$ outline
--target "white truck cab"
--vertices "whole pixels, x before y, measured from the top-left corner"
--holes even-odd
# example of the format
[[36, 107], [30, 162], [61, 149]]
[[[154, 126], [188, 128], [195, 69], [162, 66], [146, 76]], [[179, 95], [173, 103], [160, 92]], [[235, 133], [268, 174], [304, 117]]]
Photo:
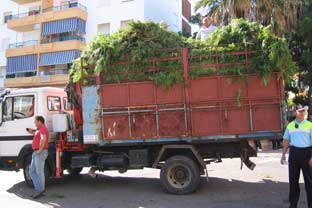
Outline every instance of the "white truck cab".
[[22, 151], [27, 146], [29, 148], [32, 142], [33, 136], [26, 131], [26, 128], [30, 128], [35, 129], [34, 118], [37, 115], [42, 115], [45, 119], [45, 123], [50, 132], [50, 138], [49, 142], [55, 142], [56, 133], [52, 131], [52, 115], [60, 112], [61, 111], [66, 111], [70, 110], [70, 104], [68, 103], [67, 96], [63, 89], [52, 87], [41, 87], [39, 88], [17, 89], [11, 89], [6, 95], [2, 95], [0, 107], [0, 170], [17, 170], [24, 167], [19, 163], [22, 155]]

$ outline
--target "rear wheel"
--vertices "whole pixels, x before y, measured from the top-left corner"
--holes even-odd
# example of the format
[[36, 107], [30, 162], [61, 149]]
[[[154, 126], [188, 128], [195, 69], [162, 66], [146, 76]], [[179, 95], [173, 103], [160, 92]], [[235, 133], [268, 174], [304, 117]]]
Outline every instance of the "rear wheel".
[[[29, 169], [31, 162], [31, 156], [29, 156], [26, 160], [25, 164], [24, 165], [23, 171], [24, 179], [27, 185], [31, 187], [33, 187], [33, 183], [29, 173]], [[46, 186], [49, 182], [51, 174], [51, 172], [49, 168], [49, 164], [48, 166], [47, 161], [46, 159], [44, 170], [45, 174], [45, 184]]]
[[160, 174], [160, 178], [161, 184], [165, 191], [174, 194], [187, 194], [191, 193], [195, 191], [199, 185], [200, 179], [200, 173], [198, 165], [191, 159], [185, 156], [178, 155], [169, 158], [165, 163], [162, 168]]

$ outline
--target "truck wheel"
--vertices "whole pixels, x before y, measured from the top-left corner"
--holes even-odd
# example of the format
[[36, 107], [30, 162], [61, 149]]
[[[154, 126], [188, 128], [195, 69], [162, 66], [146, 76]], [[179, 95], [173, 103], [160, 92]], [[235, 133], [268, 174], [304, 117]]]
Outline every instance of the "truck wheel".
[[[31, 162], [31, 157], [28, 157], [26, 160], [25, 164], [24, 165], [23, 171], [24, 179], [26, 183], [29, 187], [34, 187], [33, 184], [32, 180], [29, 173], [29, 169]], [[49, 167], [47, 163], [47, 160], [46, 160], [44, 169], [45, 175], [45, 185], [48, 185], [49, 184], [50, 176], [51, 178], [51, 173]]]
[[180, 155], [174, 156], [169, 158], [165, 163], [162, 168], [160, 174], [160, 178], [161, 184], [164, 190], [170, 193], [175, 194], [187, 194], [191, 193], [195, 191], [199, 185], [200, 179], [200, 173], [199, 168], [193, 160], [185, 156]]
[[26, 183], [29, 187], [33, 187], [32, 179], [31, 178], [29, 173], [29, 169], [31, 161], [31, 158], [29, 159], [30, 158], [26, 159], [26, 163], [23, 165], [25, 165], [23, 169], [24, 178]]
[[79, 175], [83, 168], [68, 168], [66, 169], [69, 174], [72, 175]]

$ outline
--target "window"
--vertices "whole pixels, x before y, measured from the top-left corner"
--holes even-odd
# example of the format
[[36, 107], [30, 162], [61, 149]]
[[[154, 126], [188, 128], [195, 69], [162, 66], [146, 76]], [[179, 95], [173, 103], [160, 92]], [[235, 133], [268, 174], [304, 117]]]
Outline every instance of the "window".
[[40, 12], [40, 5], [38, 5], [36, 6], [30, 7], [28, 13], [29, 16], [39, 14]]
[[70, 102], [69, 102], [67, 97], [65, 97], [63, 98], [64, 110], [69, 110], [67, 111], [72, 110], [72, 106]]
[[109, 7], [111, 4], [111, 0], [98, 0], [98, 7]]
[[2, 23], [6, 24], [9, 20], [11, 20], [13, 16], [12, 13], [13, 12], [5, 12], [4, 15], [4, 22]]
[[1, 42], [1, 50], [0, 51], [5, 51], [7, 49], [9, 44], [10, 38], [3, 38]]
[[16, 119], [20, 119], [32, 117], [34, 114], [34, 96], [18, 96], [14, 97], [10, 97], [5, 100], [3, 112], [3, 119], [4, 121], [8, 121]]
[[62, 0], [61, 4], [64, 5], [68, 5], [69, 8], [76, 7], [78, 6], [78, 1], [76, 0], [69, 0], [71, 1], [66, 0]]
[[[0, 66], [0, 79], [1, 79], [5, 78], [5, 74], [6, 70], [5, 72], [6, 68], [5, 66]], [[1, 87], [1, 86], [0, 85], [0, 87]]]
[[110, 23], [105, 23], [101, 24], [98, 24], [98, 33], [102, 33], [106, 35], [109, 35], [110, 33]]
[[129, 22], [134, 21], [132, 20], [125, 20], [120, 22], [120, 27], [122, 28], [126, 28], [127, 27]]
[[48, 96], [47, 101], [48, 101], [47, 103], [48, 107], [47, 105], [49, 111], [60, 111], [61, 109], [61, 101], [60, 97]]

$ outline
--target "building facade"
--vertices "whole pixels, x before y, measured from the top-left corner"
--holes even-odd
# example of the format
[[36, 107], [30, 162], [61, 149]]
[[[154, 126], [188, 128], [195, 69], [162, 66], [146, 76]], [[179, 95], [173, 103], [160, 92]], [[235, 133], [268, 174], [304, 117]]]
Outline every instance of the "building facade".
[[6, 58], [5, 53], [7, 48], [8, 50], [9, 43], [11, 43], [15, 42], [17, 33], [14, 31], [7, 28], [7, 22], [12, 18], [12, 14], [18, 12], [17, 10], [16, 3], [9, 0], [5, 2], [6, 7], [2, 6], [0, 8], [0, 90], [1, 92], [4, 87], [4, 81], [6, 73]]
[[62, 86], [68, 81], [68, 73], [72, 60], [80, 56], [81, 51], [87, 42], [91, 40], [96, 33], [110, 34], [125, 26], [126, 27], [129, 21], [142, 20], [149, 20], [157, 22], [166, 22], [170, 30], [178, 32], [183, 30], [190, 31], [190, 25], [188, 21], [190, 15], [191, 3], [187, 0], [79, 0], [67, 1], [61, 0], [4, 0], [6, 6], [0, 10], [2, 13], [2, 23], [1, 27], [7, 32], [0, 33], [1, 46], [3, 50], [0, 58], [1, 68], [3, 71], [4, 87], [60, 86]]

